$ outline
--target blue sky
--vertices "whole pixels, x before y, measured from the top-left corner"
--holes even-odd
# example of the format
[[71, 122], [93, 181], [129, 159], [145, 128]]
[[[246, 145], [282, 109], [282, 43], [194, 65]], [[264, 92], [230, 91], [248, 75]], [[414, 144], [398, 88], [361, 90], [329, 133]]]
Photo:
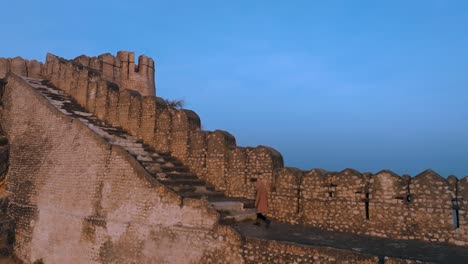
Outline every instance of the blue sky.
[[340, 170], [349, 167], [364, 171], [376, 172], [382, 169], [390, 169], [400, 174], [407, 173], [414, 175], [430, 167], [444, 176], [452, 174], [461, 177], [468, 174], [468, 2], [433, 0], [417, 1], [143, 1], [28, 1], [16, 0], [2, 6], [0, 57], [20, 56], [43, 61], [47, 51], [69, 59], [82, 54], [93, 55], [121, 50], [129, 50], [152, 57], [156, 60], [157, 95], [166, 98], [184, 98], [187, 107], [199, 113], [205, 130], [223, 129], [232, 132], [240, 146], [268, 145], [280, 150], [285, 160], [285, 165], [308, 169], [317, 167], [329, 170]]

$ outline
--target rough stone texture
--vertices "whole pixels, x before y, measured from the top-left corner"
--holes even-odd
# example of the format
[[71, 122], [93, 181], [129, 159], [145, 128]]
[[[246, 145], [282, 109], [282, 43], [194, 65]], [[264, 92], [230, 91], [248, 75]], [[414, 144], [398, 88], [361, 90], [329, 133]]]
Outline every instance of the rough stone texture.
[[227, 171], [229, 159], [229, 151], [236, 146], [235, 139], [232, 135], [225, 131], [218, 130], [208, 135], [207, 141], [207, 145], [206, 168], [207, 168], [206, 175], [206, 181], [221, 190], [226, 190], [226, 183]]
[[[227, 132], [218, 131], [212, 132], [199, 131], [199, 118], [195, 117], [196, 122], [190, 121], [190, 117], [185, 110], [177, 110], [162, 107], [155, 113], [154, 106], [142, 105], [141, 114], [135, 114], [130, 118], [129, 92], [121, 93], [109, 98], [111, 106], [119, 100], [118, 116], [121, 127], [134, 135], [145, 134], [145, 142], [159, 151], [172, 153], [186, 164], [197, 176], [230, 196], [237, 197], [253, 198], [254, 188], [247, 178], [254, 177], [262, 179], [273, 187], [270, 194], [271, 216], [295, 224], [304, 224], [331, 230], [386, 237], [409, 239], [420, 239], [461, 244], [468, 244], [468, 236], [465, 229], [466, 205], [461, 196], [458, 202], [459, 228], [452, 227], [453, 215], [450, 195], [455, 196], [456, 181], [450, 186], [446, 183], [437, 183], [437, 190], [429, 190], [427, 185], [419, 183], [421, 176], [413, 178], [401, 177], [385, 170], [375, 175], [363, 174], [352, 169], [348, 169], [338, 173], [333, 173], [316, 170], [302, 173], [301, 177], [283, 175], [284, 171], [275, 172], [283, 167], [283, 160], [280, 154], [273, 149], [263, 146], [241, 149], [235, 147], [235, 138]], [[102, 73], [97, 73], [89, 77], [87, 109], [91, 112], [95, 111], [94, 83]], [[121, 60], [129, 63], [123, 63], [122, 72], [134, 71], [135, 66], [132, 62], [132, 54], [123, 52]], [[53, 66], [46, 65], [47, 69], [70, 63], [62, 59], [49, 60]], [[432, 220], [430, 225], [422, 220], [429, 214]], [[435, 202], [440, 194], [445, 202]], [[141, 121], [138, 126], [134, 124], [144, 117], [145, 121]], [[116, 111], [114, 107], [109, 107], [111, 111]], [[279, 180], [275, 180], [276, 175], [280, 175]], [[151, 135], [154, 130], [154, 143]], [[429, 203], [425, 200], [435, 201]], [[102, 67], [98, 65], [93, 68]]]
[[231, 149], [229, 155], [229, 160], [226, 183], [227, 187], [226, 192], [228, 196], [235, 197], [246, 197], [249, 192], [248, 188], [250, 185], [246, 169], [247, 165], [247, 155], [248, 149], [241, 147], [236, 147]]
[[[409, 184], [408, 179], [400, 177], [391, 171], [381, 171], [375, 175], [374, 174], [370, 180], [369, 197], [369, 207], [370, 227], [369, 234], [385, 237], [403, 236], [408, 235], [406, 229], [410, 220], [409, 209], [411, 205], [409, 201], [411, 199], [409, 189]], [[388, 226], [393, 228], [382, 228], [382, 226]], [[395, 232], [399, 232], [398, 236]]]
[[190, 135], [190, 142], [189, 155], [187, 164], [194, 173], [201, 179], [206, 179], [206, 162], [207, 146], [207, 142], [208, 132], [197, 130], [199, 131], [193, 131]]
[[135, 65], [135, 55], [133, 52], [121, 51], [117, 55], [118, 60], [121, 62], [120, 69], [121, 75], [119, 85], [125, 89], [131, 89], [137, 91], [143, 95], [148, 96], [148, 95], [153, 96], [155, 95], [154, 68], [154, 62], [152, 59], [142, 55], [139, 58], [138, 65]]
[[10, 66], [9, 67], [11, 72], [21, 76], [28, 76], [27, 65], [27, 61], [20, 57], [17, 57], [10, 59], [9, 64], [10, 62]]
[[142, 108], [142, 96], [138, 93], [132, 93], [130, 97], [130, 103], [128, 111], [128, 121], [126, 129], [127, 129], [130, 134], [139, 137], [141, 133], [140, 128], [141, 124]]
[[[138, 101], [141, 101], [141, 96], [137, 92], [130, 90], [124, 90], [120, 91], [119, 98], [119, 122], [122, 127], [127, 129], [131, 135], [136, 135], [136, 130], [139, 122], [138, 118], [139, 106]], [[138, 117], [135, 119], [135, 115]]]
[[449, 234], [454, 231], [452, 211], [452, 200], [455, 190], [451, 189], [446, 179], [432, 171], [428, 170], [418, 175], [411, 180], [410, 187], [411, 192], [414, 197], [412, 203], [411, 218], [413, 222], [414, 236], [418, 239], [429, 241], [448, 242]]
[[401, 259], [397, 258], [393, 258], [385, 257], [384, 262], [386, 264], [430, 264], [433, 262], [427, 262], [416, 260]]
[[8, 72], [13, 72], [21, 76], [26, 76], [34, 78], [41, 78], [43, 70], [43, 64], [35, 60], [28, 61], [20, 57], [17, 57], [9, 59], [5, 58], [0, 58], [0, 79], [4, 79]]
[[243, 247], [242, 253], [247, 263], [282, 263], [280, 264], [293, 263], [303, 264], [310, 263], [367, 263], [365, 264], [379, 263], [379, 257], [344, 250], [322, 247], [303, 246], [291, 243], [287, 243], [275, 241], [269, 241], [254, 239], [247, 239]]
[[[247, 164], [246, 168], [248, 177], [251, 178], [256, 178], [260, 179], [269, 186], [271, 187], [273, 182], [273, 175], [275, 170], [283, 167], [283, 159], [280, 153], [272, 148], [264, 146], [258, 146], [258, 147], [247, 150]], [[254, 198], [254, 188], [252, 187], [253, 184], [249, 182], [248, 184], [252, 185], [247, 187], [246, 197], [250, 198]]]
[[[47, 78], [58, 82], [54, 83], [59, 87], [66, 85], [66, 83], [59, 82], [70, 79], [66, 74], [66, 68], [76, 66], [82, 68], [79, 70], [86, 70], [92, 72], [98, 72], [103, 79], [116, 83], [123, 89], [129, 89], [134, 90], [145, 96], [155, 96], [154, 67], [154, 60], [143, 55], [139, 57], [139, 62], [136, 66], [133, 52], [120, 51], [115, 57], [108, 53], [95, 57], [80, 56], [70, 61], [65, 60], [49, 53], [46, 59], [46, 64], [52, 65], [56, 64], [60, 64], [61, 68], [61, 74], [56, 80], [50, 75], [46, 75]], [[59, 69], [54, 70], [47, 68], [46, 72], [49, 74]]]
[[28, 77], [37, 78], [41, 78], [42, 74], [42, 63], [39, 62], [35, 60], [30, 60], [32, 61], [28, 61], [27, 64]]
[[155, 134], [156, 136], [157, 121], [160, 114], [163, 109], [168, 108], [164, 102], [161, 98], [149, 96], [144, 96], [142, 103], [142, 111], [140, 131], [140, 135], [143, 141], [153, 147], [156, 147], [156, 141]]
[[190, 141], [190, 134], [196, 131], [200, 130], [200, 119], [197, 114], [192, 111], [188, 110], [176, 110], [173, 115], [171, 135], [172, 140], [170, 149], [172, 154], [178, 158], [181, 162], [187, 163], [188, 161]]
[[272, 192], [270, 192], [269, 202], [270, 208], [270, 214], [274, 215], [278, 220], [295, 224], [298, 224], [300, 219], [302, 210], [300, 200], [300, 189], [303, 178], [303, 171], [296, 168], [284, 168], [276, 171], [273, 181], [273, 185]]
[[241, 242], [238, 236], [228, 228], [217, 226], [218, 215], [203, 202], [191, 199], [182, 199], [151, 178], [130, 155], [120, 147], [112, 147], [79, 121], [63, 115], [21, 79], [11, 74], [2, 99], [3, 108], [1, 123], [11, 143], [10, 168], [7, 178], [9, 190], [12, 194], [8, 211], [16, 221], [17, 227], [15, 249], [17, 256], [27, 263], [42, 258], [45, 263], [161, 263], [217, 263], [222, 261], [230, 263], [243, 263], [239, 251]]
[[172, 139], [171, 135], [172, 127], [172, 122], [173, 112], [170, 108], [165, 108], [161, 113], [157, 120], [158, 125], [156, 129], [155, 137], [156, 145], [156, 150], [163, 152], [169, 152], [170, 150], [171, 143]]
[[6, 58], [0, 58], [0, 79], [4, 79], [6, 75], [9, 71], [9, 60]]
[[106, 121], [110, 124], [117, 127], [121, 126], [120, 121], [120, 115], [119, 106], [120, 100], [119, 87], [113, 85], [109, 87], [108, 94], [108, 98], [109, 100], [108, 104], [107, 119]]
[[[14, 234], [14, 223], [12, 219], [6, 214], [8, 204], [9, 196], [8, 192], [6, 190], [6, 180], [5, 178], [8, 171], [9, 165], [9, 143], [0, 126], [0, 257], [4, 256], [8, 256], [12, 254], [13, 250]], [[4, 84], [2, 80], [0, 80], [0, 90], [4, 90]]]
[[[253, 198], [254, 187], [247, 179], [253, 177], [266, 181], [272, 188], [270, 194], [271, 216], [291, 223], [308, 225], [325, 229], [401, 239], [419, 239], [435, 242], [447, 242], [459, 245], [468, 245], [467, 213], [468, 209], [468, 181], [466, 177], [460, 180], [451, 178], [447, 180], [428, 170], [413, 178], [407, 176], [401, 177], [389, 171], [383, 171], [373, 175], [362, 173], [349, 169], [339, 172], [327, 172], [318, 169], [304, 172], [283, 169], [283, 160], [280, 153], [268, 147], [242, 148], [235, 147], [235, 138], [225, 131], [200, 131], [200, 121], [196, 114], [187, 110], [177, 110], [168, 107], [156, 97], [147, 96], [136, 85], [148, 92], [151, 82], [144, 81], [154, 70], [154, 62], [140, 56], [139, 65], [135, 65], [134, 53], [122, 52], [115, 57], [106, 54], [96, 57], [81, 56], [69, 62], [51, 54], [47, 55], [46, 64], [41, 66], [42, 78], [47, 79], [64, 91], [68, 91], [89, 112], [94, 113], [114, 126], [120, 126], [160, 152], [171, 152], [201, 179], [211, 184], [218, 190], [224, 190], [227, 196]], [[19, 58], [11, 59], [0, 59], [0, 77], [10, 70], [24, 74], [29, 74], [32, 63]], [[459, 226], [453, 226], [458, 215]], [[34, 209], [22, 208], [26, 211]]]
[[457, 191], [456, 200], [459, 204], [458, 207], [454, 206], [454, 212], [457, 207], [458, 208], [459, 218], [459, 228], [456, 229], [452, 238], [449, 239], [449, 242], [461, 245], [467, 245], [468, 229], [468, 176], [466, 176], [457, 182]]
[[106, 121], [108, 120], [110, 100], [109, 97], [109, 88], [110, 84], [106, 81], [102, 80], [98, 82], [97, 87], [95, 103], [95, 114], [100, 120], [104, 120]]

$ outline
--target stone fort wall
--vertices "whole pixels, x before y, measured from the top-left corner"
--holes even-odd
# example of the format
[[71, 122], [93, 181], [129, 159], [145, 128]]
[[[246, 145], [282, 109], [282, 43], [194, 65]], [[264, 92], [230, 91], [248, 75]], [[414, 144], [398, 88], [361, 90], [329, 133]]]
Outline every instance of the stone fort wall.
[[[232, 135], [224, 131], [204, 131], [200, 129], [200, 119], [193, 111], [173, 109], [167, 106], [161, 98], [142, 95], [134, 90], [121, 88], [116, 80], [107, 77], [103, 70], [96, 70], [85, 66], [81, 61], [91, 61], [91, 58], [81, 56], [74, 60], [68, 61], [49, 54], [45, 64], [40, 67], [39, 74], [70, 94], [85, 108], [110, 124], [122, 127], [159, 151], [170, 152], [190, 167], [194, 173], [230, 196], [253, 198], [253, 186], [248, 182], [248, 178], [255, 177], [263, 179], [269, 183], [272, 188], [269, 199], [271, 216], [289, 223], [310, 225], [324, 229], [395, 238], [445, 242], [468, 246], [467, 208], [468, 204], [468, 178], [459, 179], [452, 177], [445, 179], [432, 171], [428, 170], [412, 178], [407, 176], [401, 177], [389, 171], [382, 171], [374, 175], [363, 173], [350, 169], [339, 172], [328, 172], [318, 169], [307, 171], [283, 167], [283, 160], [280, 153], [273, 149], [265, 146], [251, 147], [238, 147]], [[13, 71], [19, 71], [17, 67], [9, 67]]]
[[219, 214], [202, 201], [194, 199], [183, 199], [152, 178], [129, 153], [120, 147], [110, 145], [77, 119], [73, 119], [61, 113], [42, 96], [19, 77], [10, 73], [6, 80], [6, 86], [2, 91], [1, 123], [10, 143], [9, 171], [7, 177], [7, 186], [10, 193], [8, 213], [16, 220], [15, 255], [27, 264], [41, 259], [46, 263], [218, 263], [224, 261], [231, 263], [242, 263], [243, 259], [239, 251], [241, 243], [239, 235], [227, 227], [218, 225]]
[[23, 79], [14, 74], [8, 74], [5, 86], [0, 86], [1, 102], [0, 120], [11, 145], [10, 166], [7, 178], [9, 197], [8, 214], [14, 218], [16, 225], [15, 256], [25, 263], [34, 263], [40, 259], [45, 263], [270, 263], [381, 263], [384, 258], [352, 251], [322, 247], [303, 246], [284, 242], [242, 238], [230, 228], [218, 224], [219, 215], [203, 201], [189, 198], [183, 199], [149, 176], [138, 162], [119, 146], [110, 145], [77, 119], [71, 118], [61, 113]]

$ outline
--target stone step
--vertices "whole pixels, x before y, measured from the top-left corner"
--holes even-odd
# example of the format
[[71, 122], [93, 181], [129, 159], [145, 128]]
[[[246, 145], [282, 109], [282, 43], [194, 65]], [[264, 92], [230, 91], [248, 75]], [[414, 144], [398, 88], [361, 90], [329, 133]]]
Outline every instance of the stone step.
[[180, 162], [177, 158], [173, 157], [170, 153], [158, 152], [159, 156], [160, 156], [166, 160], [169, 161]]
[[198, 177], [196, 175], [189, 173], [165, 173], [167, 178], [179, 180], [186, 179], [194, 179], [198, 180]]
[[243, 204], [243, 207], [244, 209], [249, 208], [255, 208], [255, 201], [250, 199], [243, 198], [229, 197], [224, 197], [226, 198], [218, 199], [213, 200], [213, 202], [221, 202], [226, 201], [239, 202]]
[[136, 158], [137, 160], [141, 162], [142, 161], [152, 161], [152, 158], [148, 156], [144, 155], [138, 155]]
[[75, 114], [79, 115], [83, 117], [89, 117], [93, 115], [90, 113], [83, 112], [79, 112], [75, 111]]
[[204, 186], [205, 184], [206, 183], [200, 180], [185, 179], [181, 180], [167, 179], [158, 179], [160, 182], [167, 186]]
[[[217, 191], [213, 188], [207, 188], [207, 185], [202, 185], [204, 186], [195, 186], [195, 191], [198, 192], [212, 192]], [[220, 198], [218, 199], [223, 199], [221, 198]]]
[[210, 203], [216, 210], [223, 211], [242, 211], [244, 208], [244, 204], [240, 202], [234, 201], [217, 201], [213, 202], [210, 202]]
[[193, 192], [197, 190], [197, 188], [193, 186], [173, 186], [172, 189], [176, 192]]
[[69, 98], [65, 96], [60, 94], [52, 93], [45, 91], [41, 93], [47, 95], [45, 96], [53, 100], [62, 101], [70, 101], [70, 99]]
[[156, 173], [160, 173], [161, 171], [159, 166], [157, 165], [147, 165], [149, 166], [144, 166], [145, 169], [152, 174], [156, 175]]
[[106, 131], [110, 134], [121, 136], [126, 135], [126, 134], [125, 132], [116, 130], [117, 131]]
[[211, 198], [220, 197], [224, 197], [224, 192], [220, 191], [208, 192], [198, 192], [194, 191], [196, 192], [183, 192], [177, 193], [180, 195], [185, 198], [195, 198], [200, 199], [205, 197], [206, 198], [210, 201]]
[[189, 172], [188, 168], [184, 166], [179, 166], [173, 165], [175, 166], [161, 166], [162, 171], [165, 172]]
[[238, 222], [254, 220], [257, 218], [255, 209], [244, 209], [246, 210], [238, 211], [234, 211], [222, 212], [222, 222], [226, 223], [227, 222]]
[[70, 103], [65, 102], [63, 105], [62, 109], [69, 111], [85, 112], [83, 108], [74, 105], [70, 105]]
[[177, 161], [169, 160], [168, 160], [164, 158], [157, 158], [158, 161], [169, 170], [173, 167], [186, 167], [181, 163]]

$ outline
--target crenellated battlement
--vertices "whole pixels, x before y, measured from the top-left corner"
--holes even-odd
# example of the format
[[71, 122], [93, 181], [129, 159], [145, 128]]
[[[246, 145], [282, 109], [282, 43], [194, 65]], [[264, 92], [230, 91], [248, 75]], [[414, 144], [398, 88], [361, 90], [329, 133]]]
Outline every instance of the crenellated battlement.
[[[135, 63], [135, 56], [134, 52], [123, 51], [119, 51], [116, 57], [108, 53], [100, 55], [96, 57], [90, 57], [82, 55], [70, 61], [65, 60], [49, 53], [46, 58], [46, 64], [55, 64], [68, 61], [62, 65], [66, 65], [72, 63], [79, 67], [83, 67], [92, 72], [97, 71], [103, 79], [116, 83], [123, 89], [129, 89], [137, 91], [142, 95], [147, 96], [155, 96], [155, 83], [154, 76], [155, 68], [153, 59], [143, 55], [140, 55], [138, 59], [138, 64]], [[52, 74], [55, 72], [48, 70], [47, 74]]]
[[447, 242], [460, 245], [468, 245], [468, 176], [460, 180], [454, 177], [444, 178], [429, 169], [414, 177], [400, 176], [386, 169], [375, 174], [362, 173], [352, 169], [346, 169], [340, 172], [329, 172], [319, 169], [304, 171], [294, 168], [284, 168], [282, 155], [272, 148], [263, 146], [251, 147], [237, 146], [235, 137], [225, 130], [203, 131], [199, 117], [195, 112], [184, 109], [180, 110], [169, 107], [162, 99], [154, 96], [154, 61], [141, 55], [136, 65], [134, 53], [122, 51], [115, 56], [104, 54], [97, 57], [80, 56], [72, 60], [65, 60], [48, 53], [45, 64], [29, 62], [20, 58], [0, 59], [0, 78], [9, 71], [26, 76], [39, 76], [49, 81], [75, 98], [78, 103], [101, 120], [113, 126], [122, 128], [160, 152], [169, 152], [181, 161], [202, 180], [225, 192], [230, 197], [253, 198], [253, 185], [247, 180], [252, 177], [264, 179], [271, 187], [269, 200], [271, 210], [269, 214], [280, 221], [317, 227], [330, 230], [402, 239], [417, 239], [429, 241]]
[[12, 72], [18, 75], [23, 76], [34, 78], [38, 78], [42, 77], [43, 71], [43, 65], [41, 62], [34, 60], [29, 61], [24, 59], [20, 57], [13, 58], [0, 58], [0, 79], [4, 79], [8, 72]]

